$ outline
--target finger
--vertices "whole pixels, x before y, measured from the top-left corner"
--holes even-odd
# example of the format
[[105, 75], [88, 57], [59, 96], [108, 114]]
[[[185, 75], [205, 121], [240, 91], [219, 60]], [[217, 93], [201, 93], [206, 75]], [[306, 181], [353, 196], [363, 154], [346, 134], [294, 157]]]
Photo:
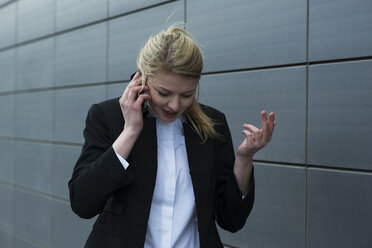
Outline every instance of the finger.
[[265, 110], [264, 109], [261, 113], [261, 117], [262, 131], [262, 139], [265, 140], [266, 140], [269, 135], [269, 127], [268, 123], [267, 114]]
[[269, 115], [268, 126], [269, 124], [269, 132], [268, 141], [271, 140], [272, 135], [275, 125], [276, 125], [275, 116], [273, 112], [272, 111]]
[[123, 97], [126, 98], [128, 97], [129, 92], [131, 88], [135, 86], [140, 84], [141, 83], [141, 79], [140, 74], [139, 72], [136, 72], [135, 76], [133, 78], [129, 83], [126, 88], [126, 89], [123, 94]]
[[142, 105], [143, 104], [145, 100], [151, 100], [151, 96], [149, 94], [145, 93], [146, 94], [140, 94], [138, 98], [135, 102], [134, 104], [138, 105]]
[[135, 75], [131, 81], [130, 82], [128, 86], [130, 86], [138, 84], [138, 79], [140, 79], [140, 73], [137, 71]]
[[150, 89], [149, 88], [148, 86], [137, 85], [139, 86], [135, 86], [130, 89], [128, 97], [129, 100], [134, 100], [138, 94], [139, 93], [142, 91], [146, 91]]
[[253, 133], [256, 137], [260, 137], [261, 135], [261, 130], [254, 126], [250, 124], [243, 124], [243, 127], [246, 128]]
[[254, 144], [255, 140], [255, 138], [254, 134], [246, 130], [242, 130], [242, 134], [244, 134], [246, 136], [248, 143], [253, 144]]
[[262, 134], [261, 130], [254, 126], [250, 124], [244, 124], [246, 125], [242, 125], [246, 128], [251, 131], [252, 134], [254, 139], [254, 143], [257, 144], [261, 144], [262, 142]]
[[126, 87], [126, 88], [122, 96], [124, 99], [127, 99], [130, 91], [133, 85], [132, 83], [131, 85], [132, 81], [131, 81]]
[[274, 128], [275, 124], [275, 116], [273, 112], [272, 111], [269, 115], [269, 119], [268, 124], [269, 122], [269, 128], [272, 129]]

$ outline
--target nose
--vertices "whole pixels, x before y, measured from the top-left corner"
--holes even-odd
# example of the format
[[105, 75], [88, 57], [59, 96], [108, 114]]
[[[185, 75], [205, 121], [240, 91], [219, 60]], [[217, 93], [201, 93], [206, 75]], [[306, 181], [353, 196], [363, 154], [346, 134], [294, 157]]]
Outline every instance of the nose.
[[180, 108], [180, 100], [179, 102], [180, 98], [178, 96], [174, 96], [176, 97], [171, 98], [168, 103], [168, 107], [170, 111], [174, 112], [178, 112]]

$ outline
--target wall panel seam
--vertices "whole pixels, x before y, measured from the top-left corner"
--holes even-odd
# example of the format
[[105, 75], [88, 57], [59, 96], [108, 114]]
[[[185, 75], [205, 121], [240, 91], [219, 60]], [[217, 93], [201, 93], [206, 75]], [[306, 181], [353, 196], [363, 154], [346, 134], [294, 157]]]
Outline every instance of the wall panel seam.
[[61, 145], [68, 146], [80, 147], [84, 144], [82, 143], [78, 143], [62, 141], [54, 140], [46, 140], [30, 138], [19, 137], [13, 136], [15, 137], [5, 136], [0, 136], [0, 140], [10, 141], [19, 142], [25, 142], [39, 144]]
[[[10, 182], [5, 182], [7, 181], [0, 180], [0, 185], [6, 186], [13, 189], [13, 190], [17, 190], [25, 193], [29, 193], [39, 196], [37, 197], [42, 197], [48, 199], [48, 200], [57, 201], [70, 204], [70, 203], [69, 199], [61, 197], [51, 194], [41, 191], [25, 186]], [[67, 184], [66, 182], [66, 186], [67, 188]]]
[[307, 240], [307, 205], [308, 201], [307, 197], [308, 175], [307, 177], [308, 167], [308, 127], [309, 113], [308, 109], [309, 105], [308, 106], [309, 100], [309, 24], [309, 11], [310, 13], [309, 4], [309, 0], [306, 0], [306, 67], [305, 90], [306, 91], [305, 98], [305, 117], [306, 121], [305, 122], [305, 143], [304, 150], [305, 148], [304, 154], [305, 158], [304, 159], [305, 163], [304, 180], [304, 215], [304, 248], [306, 248]]

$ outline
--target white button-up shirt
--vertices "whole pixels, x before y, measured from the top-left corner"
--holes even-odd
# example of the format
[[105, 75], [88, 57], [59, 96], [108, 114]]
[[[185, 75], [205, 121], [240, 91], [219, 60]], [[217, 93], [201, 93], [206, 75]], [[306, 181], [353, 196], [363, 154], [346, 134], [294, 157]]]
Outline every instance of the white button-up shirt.
[[[158, 161], [156, 182], [151, 207], [145, 243], [144, 248], [199, 247], [199, 238], [195, 206], [195, 198], [189, 168], [183, 131], [182, 120], [179, 118], [173, 122], [165, 122], [158, 118], [156, 119], [157, 141], [157, 155]], [[117, 156], [126, 169], [128, 164], [118, 153]]]

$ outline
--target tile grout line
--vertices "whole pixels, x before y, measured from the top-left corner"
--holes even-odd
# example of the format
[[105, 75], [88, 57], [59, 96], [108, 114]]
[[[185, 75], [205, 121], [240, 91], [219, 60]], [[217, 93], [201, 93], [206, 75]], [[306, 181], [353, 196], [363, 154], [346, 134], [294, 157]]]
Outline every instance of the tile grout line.
[[[18, 100], [19, 96], [15, 94], [14, 99], [14, 120], [14, 126], [13, 135], [15, 136], [17, 135], [18, 111]], [[12, 201], [12, 222], [13, 226], [12, 235], [14, 237], [16, 237], [16, 232], [15, 228], [16, 212], [17, 203], [16, 201], [15, 194], [13, 194]], [[15, 64], [14, 73], [15, 73], [14, 77], [14, 81], [15, 85], [13, 86], [16, 91], [18, 83], [18, 81], [17, 83], [19, 77], [17, 72], [18, 68], [17, 64], [18, 54], [18, 49], [13, 49], [15, 50], [14, 54], [15, 58], [14, 57]], [[17, 151], [17, 145], [15, 141], [13, 143], [14, 154], [13, 165], [12, 172], [13, 170], [12, 180], [16, 182], [16, 173], [17, 155], [16, 157]], [[17, 19], [18, 13], [18, 2], [16, 1], [14, 2], [15, 6], [15, 41], [17, 44], [18, 40], [18, 17]]]
[[[56, 92], [57, 91], [53, 90], [52, 97], [52, 107], [53, 111], [52, 116], [52, 140], [55, 140], [56, 132]], [[54, 88], [56, 85], [56, 67], [57, 61], [56, 63], [57, 55], [57, 38], [58, 37], [54, 36], [52, 37], [53, 41], [53, 72], [52, 70], [53, 75], [52, 80], [53, 80], [52, 84]], [[57, 29], [57, 0], [53, 0], [53, 33], [55, 33]], [[55, 172], [56, 172], [55, 168], [54, 163], [56, 160], [56, 153], [57, 149], [55, 145], [52, 145], [52, 179], [54, 182]], [[51, 230], [50, 234], [51, 246], [53, 246], [53, 239], [55, 231], [53, 227], [54, 225], [54, 218], [52, 215], [51, 222]], [[55, 185], [56, 184], [52, 183], [52, 192], [56, 192]], [[52, 197], [53, 201], [56, 201], [53, 199]]]
[[308, 199], [307, 193], [308, 191], [308, 167], [309, 169], [308, 160], [308, 144], [309, 112], [309, 59], [309, 0], [306, 0], [306, 77], [305, 82], [306, 86], [305, 91], [306, 89], [306, 106], [305, 111], [306, 111], [305, 115], [306, 120], [305, 125], [305, 160], [304, 186], [304, 221], [304, 248], [306, 248], [307, 244], [307, 215], [308, 207], [307, 209]]
[[[107, 21], [106, 22], [106, 58], [106, 68], [105, 75], [106, 83], [109, 79], [109, 33], [110, 35], [109, 29], [110, 25], [108, 24], [111, 22]], [[108, 18], [110, 14], [109, 7], [110, 9], [110, 1], [108, 0], [106, 0], [106, 17]], [[109, 97], [109, 88], [107, 84], [105, 86], [105, 99], [108, 99]]]
[[22, 192], [26, 193], [30, 193], [38, 196], [39, 197], [43, 197], [49, 199], [47, 200], [57, 201], [68, 204], [70, 204], [70, 203], [69, 199], [61, 197], [56, 195], [41, 191], [31, 188], [14, 183], [1, 180], [0, 181], [0, 185], [11, 188], [14, 190], [22, 191]]

